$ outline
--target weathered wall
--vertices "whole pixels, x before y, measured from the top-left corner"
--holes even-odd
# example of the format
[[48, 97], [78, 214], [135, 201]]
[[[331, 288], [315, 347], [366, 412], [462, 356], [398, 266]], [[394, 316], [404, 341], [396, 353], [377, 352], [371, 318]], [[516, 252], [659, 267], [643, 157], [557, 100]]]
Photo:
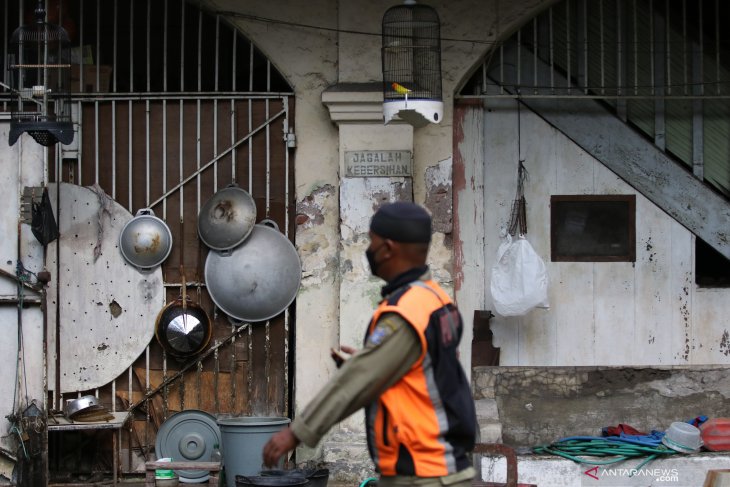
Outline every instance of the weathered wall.
[[[230, 18], [266, 55], [293, 86], [297, 97], [295, 126], [297, 134], [295, 181], [299, 215], [296, 241], [303, 263], [304, 277], [297, 301], [297, 324], [295, 386], [295, 411], [301, 409], [334, 371], [327, 351], [341, 340], [359, 339], [363, 330], [354, 331], [366, 319], [377, 283], [371, 281], [362, 269], [363, 234], [342, 235], [341, 222], [345, 210], [341, 206], [340, 193], [347, 184], [341, 178], [338, 155], [342, 141], [322, 102], [322, 93], [329, 86], [339, 83], [381, 82], [380, 37], [382, 16], [395, 2], [380, 0], [373, 2], [316, 0], [300, 7], [281, 0], [247, 3], [230, 0], [212, 0], [206, 3], [214, 10], [231, 11], [324, 28], [331, 30], [264, 22], [236, 16]], [[453, 94], [494, 43], [553, 1], [539, 0], [477, 2], [461, 0], [429, 2], [441, 16], [444, 121], [413, 131], [414, 176], [411, 182], [415, 201], [427, 205], [434, 214], [436, 232], [430, 258], [436, 278], [448, 289], [454, 289], [451, 195]], [[333, 430], [334, 442], [327, 443], [328, 460], [344, 459], [345, 464], [367, 465], [360, 418], [354, 418]], [[462, 345], [462, 362], [470, 364], [471, 321], [473, 308], [465, 311], [467, 326]], [[372, 199], [363, 199], [360, 208], [349, 208], [346, 220], [359, 212], [372, 212]], [[342, 286], [342, 274], [356, 268], [358, 277], [355, 286]], [[317, 458], [321, 451], [299, 450], [299, 459]], [[384, 149], [377, 137], [358, 149]], [[342, 288], [362, 291], [361, 296], [354, 292], [340, 296]], [[352, 467], [354, 480], [359, 473]], [[364, 462], [352, 461], [356, 456]]]
[[664, 431], [675, 421], [688, 421], [700, 415], [711, 417], [726, 417], [730, 403], [730, 376], [726, 366], [676, 366], [672, 367], [615, 368], [607, 367], [478, 367], [474, 369], [473, 386], [476, 400], [492, 400], [496, 403], [504, 443], [513, 446], [529, 447], [549, 443], [568, 436], [601, 436], [601, 428], [625, 423], [647, 434], [653, 430]]
[[[523, 109], [521, 115], [522, 158], [529, 174], [526, 190], [528, 229], [527, 238], [546, 263], [550, 279], [549, 296], [551, 309], [535, 309], [523, 317], [495, 317], [491, 321], [495, 345], [501, 348], [501, 365], [641, 365], [728, 364], [727, 316], [730, 311], [730, 290], [700, 288], [693, 282], [694, 238], [692, 234], [597, 161], [530, 111]], [[585, 262], [550, 262], [550, 197], [554, 194], [636, 194], [636, 262], [597, 263]], [[491, 270], [500, 240], [499, 233], [509, 219], [516, 188], [516, 164], [518, 159], [517, 112], [514, 102], [489, 102], [483, 120], [484, 185], [483, 196], [484, 213], [483, 236], [485, 261], [482, 286], [470, 292], [482, 293], [485, 309], [492, 309], [489, 288]], [[482, 123], [473, 123], [472, 131], [482, 130]]]
[[[14, 412], [21, 414], [31, 402], [36, 401], [37, 406], [42, 409], [44, 405], [43, 363], [43, 321], [40, 307], [36, 304], [25, 305], [19, 320], [18, 306], [12, 303], [0, 304], [0, 322], [3, 328], [3, 338], [0, 342], [0, 368], [3, 372], [3, 378], [0, 382], [0, 447], [7, 451], [15, 452], [18, 445], [16, 431], [23, 426], [10, 423], [6, 417]], [[15, 276], [17, 263], [19, 259], [25, 268], [36, 273], [43, 268], [42, 248], [30, 231], [30, 225], [19, 223], [21, 193], [24, 186], [40, 186], [43, 178], [43, 149], [25, 134], [11, 147], [7, 145], [9, 124], [5, 120], [0, 126], [0, 191], [3, 196], [3, 203], [0, 208], [0, 268]], [[16, 282], [0, 275], [0, 297], [18, 297]], [[0, 454], [0, 478], [11, 478], [14, 464], [4, 456]], [[19, 342], [23, 344], [19, 355]], [[26, 291], [28, 296], [37, 294]]]
[[[286, 77], [296, 91], [296, 153], [297, 245], [305, 272], [298, 298], [295, 376], [295, 411], [302, 408], [334, 371], [327, 350], [344, 338], [354, 339], [356, 324], [372, 303], [371, 291], [341, 297], [342, 270], [350, 265], [361, 270], [358, 283], [371, 290], [378, 289], [362, 269], [360, 232], [348, 237], [342, 230], [340, 154], [340, 134], [321, 99], [325, 89], [338, 83], [380, 81], [380, 24], [384, 11], [397, 2], [381, 0], [373, 2], [317, 0], [295, 5], [287, 1], [249, 2], [209, 0], [202, 3], [211, 10], [254, 15], [302, 25], [272, 23], [234, 15], [227, 18], [249, 37]], [[726, 291], [699, 289], [692, 284], [692, 236], [647, 201], [637, 197], [637, 262], [612, 264], [568, 263], [550, 264], [552, 310], [534, 312], [524, 319], [493, 319], [496, 343], [502, 349], [502, 363], [526, 365], [648, 364], [727, 363], [728, 348], [722, 316], [728, 316]], [[434, 213], [436, 233], [431, 258], [437, 280], [454, 291], [468, 324], [462, 349], [463, 363], [470, 364], [471, 311], [491, 307], [488, 294], [489, 270], [498, 242], [497, 233], [508, 217], [514, 190], [516, 151], [516, 120], [514, 111], [482, 117], [481, 108], [472, 113], [468, 132], [453, 123], [453, 93], [496, 42], [547, 5], [553, 0], [436, 1], [429, 2], [441, 15], [444, 121], [413, 131], [414, 177], [411, 182], [415, 201], [426, 204]], [[632, 192], [630, 188], [531, 114], [523, 112], [522, 132], [523, 152], [531, 178], [527, 195], [530, 240], [541, 255], [548, 261], [548, 195], [575, 192]], [[365, 458], [358, 418], [334, 430], [333, 442], [327, 443], [331, 460]], [[4, 210], [3, 268], [14, 272], [17, 208], [10, 204]], [[28, 168], [41, 157], [23, 153], [19, 145], [2, 150], [2, 161], [10, 167], [23, 167], [37, 185], [42, 175], [41, 167]], [[37, 390], [42, 380], [42, 359], [37, 353], [28, 359], [29, 390]], [[17, 195], [18, 175], [4, 170], [2, 184], [3, 193]], [[7, 367], [15, 366], [15, 342], [7, 339], [2, 350]], [[453, 231], [468, 254], [459, 254], [455, 274], [453, 264]], [[30, 334], [39, 330], [31, 308], [23, 315]], [[455, 145], [466, 167], [452, 176]], [[5, 308], [2, 322], [16, 323], [15, 309]], [[458, 192], [459, 207], [450, 208], [450, 191]], [[372, 209], [368, 199], [349, 214]], [[319, 452], [300, 451], [300, 458], [318, 458]], [[462, 212], [461, 228], [454, 229], [453, 215]], [[41, 337], [24, 336], [25, 340], [41, 344]], [[6, 401], [13, 389], [4, 381]], [[351, 336], [341, 337], [342, 330], [352, 330]], [[2, 283], [12, 293], [15, 285]], [[4, 417], [11, 405], [1, 407]], [[343, 302], [351, 310], [343, 315]], [[373, 148], [383, 148], [373, 139]]]

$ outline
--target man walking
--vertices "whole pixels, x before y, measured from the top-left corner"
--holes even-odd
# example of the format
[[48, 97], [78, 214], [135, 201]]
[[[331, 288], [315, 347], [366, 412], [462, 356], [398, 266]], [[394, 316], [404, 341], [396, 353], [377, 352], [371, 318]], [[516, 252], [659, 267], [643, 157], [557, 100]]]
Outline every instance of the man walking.
[[431, 218], [423, 208], [413, 203], [398, 202], [382, 206], [372, 218], [369, 235], [371, 240], [366, 255], [372, 273], [386, 281], [381, 293], [383, 298], [367, 326], [364, 348], [358, 351], [343, 346], [343, 351], [353, 353], [318, 395], [292, 423], [290, 427], [275, 434], [263, 448], [264, 464], [272, 465], [301, 442], [313, 447], [332, 426], [361, 408], [365, 408], [368, 448], [379, 477], [378, 487], [401, 486], [469, 486], [475, 473], [468, 456], [474, 445], [476, 432], [476, 417], [470, 386], [458, 360], [458, 346], [463, 330], [462, 318], [450, 298], [431, 277], [426, 261], [431, 237]]

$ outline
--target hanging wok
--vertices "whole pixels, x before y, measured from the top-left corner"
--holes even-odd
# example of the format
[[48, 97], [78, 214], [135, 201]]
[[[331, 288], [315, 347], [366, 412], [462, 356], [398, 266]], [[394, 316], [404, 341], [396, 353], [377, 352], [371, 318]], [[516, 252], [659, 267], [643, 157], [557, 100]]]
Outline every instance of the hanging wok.
[[218, 191], [203, 204], [198, 216], [198, 233], [202, 241], [210, 248], [217, 251], [229, 251], [243, 242], [250, 234], [254, 227], [257, 211], [255, 203], [250, 194], [235, 184], [230, 185]]
[[265, 321], [283, 312], [294, 300], [298, 291], [301, 279], [301, 264], [296, 249], [286, 236], [280, 232], [273, 221], [265, 220], [260, 224], [255, 225], [249, 237], [240, 245], [227, 254], [210, 252], [206, 258], [205, 273], [206, 286], [213, 301], [224, 312], [235, 319], [246, 322]]
[[158, 315], [155, 328], [155, 334], [158, 341], [165, 351], [173, 356], [183, 358], [195, 355], [202, 351], [207, 345], [210, 339], [212, 331], [212, 324], [206, 311], [187, 296], [184, 272], [182, 275], [181, 296], [164, 307]]

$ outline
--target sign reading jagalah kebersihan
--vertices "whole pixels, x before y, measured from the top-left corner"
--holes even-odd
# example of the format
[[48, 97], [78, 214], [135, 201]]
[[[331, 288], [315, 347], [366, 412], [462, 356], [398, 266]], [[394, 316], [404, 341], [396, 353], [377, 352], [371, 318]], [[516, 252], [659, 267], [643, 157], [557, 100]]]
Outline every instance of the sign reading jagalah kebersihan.
[[412, 162], [411, 151], [401, 150], [376, 150], [372, 151], [345, 151], [345, 177], [412, 177]]

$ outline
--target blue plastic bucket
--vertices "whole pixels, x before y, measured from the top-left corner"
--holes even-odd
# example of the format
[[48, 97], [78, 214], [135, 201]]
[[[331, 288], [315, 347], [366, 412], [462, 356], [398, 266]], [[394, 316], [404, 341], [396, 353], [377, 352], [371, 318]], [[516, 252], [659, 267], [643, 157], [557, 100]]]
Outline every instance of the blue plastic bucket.
[[285, 417], [265, 417], [243, 416], [245, 417], [221, 418], [217, 420], [221, 435], [221, 450], [223, 458], [227, 487], [236, 487], [236, 476], [256, 476], [262, 468], [262, 451], [264, 446], [273, 434], [288, 426], [290, 419]]

